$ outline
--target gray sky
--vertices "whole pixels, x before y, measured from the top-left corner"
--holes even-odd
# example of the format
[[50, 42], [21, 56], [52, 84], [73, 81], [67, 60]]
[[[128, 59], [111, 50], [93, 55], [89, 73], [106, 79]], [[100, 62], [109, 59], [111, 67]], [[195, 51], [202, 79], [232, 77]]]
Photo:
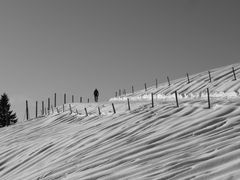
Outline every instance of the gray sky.
[[116, 90], [125, 88], [129, 90], [133, 84], [136, 89], [143, 89], [144, 83], [153, 84], [156, 77], [163, 83], [168, 75], [173, 79], [184, 76], [187, 71], [191, 74], [234, 63], [239, 62], [240, 52], [240, 20], [240, 2], [236, 0], [1, 0], [0, 5], [0, 93], [7, 92], [10, 98], [13, 107], [19, 118], [23, 118], [26, 98], [34, 105], [36, 100], [46, 100], [56, 92], [59, 98], [58, 104], [62, 104], [62, 97], [65, 92], [70, 95], [74, 94], [77, 101], [80, 96], [92, 98], [93, 88], [98, 88], [100, 92], [100, 100], [107, 100], [114, 95]]

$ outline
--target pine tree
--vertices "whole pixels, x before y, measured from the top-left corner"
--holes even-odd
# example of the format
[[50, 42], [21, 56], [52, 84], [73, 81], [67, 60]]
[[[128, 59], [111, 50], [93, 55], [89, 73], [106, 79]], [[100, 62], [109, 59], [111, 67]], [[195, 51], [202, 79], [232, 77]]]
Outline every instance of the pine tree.
[[8, 126], [12, 124], [17, 122], [16, 114], [12, 111], [10, 110], [10, 106], [11, 106], [9, 102], [9, 99], [6, 93], [5, 92], [2, 96], [1, 94], [0, 105], [0, 126]]

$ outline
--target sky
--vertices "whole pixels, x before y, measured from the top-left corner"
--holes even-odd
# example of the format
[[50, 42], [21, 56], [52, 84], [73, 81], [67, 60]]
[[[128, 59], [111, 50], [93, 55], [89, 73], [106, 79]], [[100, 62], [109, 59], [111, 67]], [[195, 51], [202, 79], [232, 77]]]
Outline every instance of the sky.
[[93, 89], [98, 88], [100, 95], [100, 101], [105, 101], [114, 96], [116, 91], [123, 89], [130, 91], [132, 85], [139, 90], [144, 88], [144, 84], [153, 85], [156, 78], [161, 82], [165, 82], [168, 75], [172, 79], [185, 76], [186, 72], [193, 74], [215, 68], [239, 62], [240, 54], [240, 1], [234, 0], [110, 0], [1, 0], [0, 8], [0, 93], [6, 92], [10, 99], [12, 107], [21, 121], [24, 117], [25, 111], [25, 101], [29, 100], [31, 116], [33, 116], [35, 102], [44, 100], [46, 103], [48, 97], [53, 98], [54, 93], [57, 93], [57, 104], [61, 105], [63, 101], [63, 94], [67, 93], [69, 103], [73, 94], [77, 102], [81, 95], [85, 103], [88, 97], [93, 102]]

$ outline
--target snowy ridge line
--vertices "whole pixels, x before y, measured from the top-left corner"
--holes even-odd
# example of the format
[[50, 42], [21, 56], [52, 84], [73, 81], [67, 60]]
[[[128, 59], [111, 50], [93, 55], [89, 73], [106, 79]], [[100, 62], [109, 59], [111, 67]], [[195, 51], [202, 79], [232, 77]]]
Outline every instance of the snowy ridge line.
[[[129, 97], [115, 97], [108, 100], [113, 102], [116, 101], [122, 102], [120, 101], [127, 101], [127, 99], [128, 99], [132, 101], [150, 101], [151, 99], [151, 94], [142, 94], [144, 95]], [[198, 100], [207, 98], [207, 93], [203, 92], [203, 93], [196, 94], [196, 93], [182, 94], [178, 94], [178, 98], [181, 100], [185, 100], [198, 99]], [[211, 93], [210, 96], [211, 98], [220, 99], [224, 98], [225, 99], [230, 99], [239, 97], [239, 93], [237, 92], [229, 92], [225, 93], [223, 92], [220, 92], [216, 93]], [[158, 94], [154, 94], [153, 99], [159, 101], [163, 100], [166, 101], [171, 101], [175, 100], [175, 96], [174, 94], [170, 95]]]
[[[210, 83], [208, 73], [204, 72], [193, 75], [190, 76], [190, 83], [188, 83], [186, 77], [182, 78], [172, 81], [170, 87], [167, 82], [158, 84], [157, 88], [153, 86], [147, 88], [147, 91], [143, 90], [138, 91], [117, 97], [110, 98], [110, 101], [118, 101], [125, 100], [128, 98], [131, 100], [144, 100], [149, 99], [151, 93], [155, 93], [155, 99], [171, 99], [175, 96], [173, 94], [176, 90], [179, 95], [179, 98], [197, 98], [206, 97], [206, 89], [209, 88], [211, 97], [226, 98], [231, 98], [239, 96], [240, 90], [240, 81], [238, 75], [240, 68], [239, 63], [228, 66], [211, 70], [211, 77], [212, 81]], [[235, 67], [236, 80], [234, 80], [232, 71], [232, 67]]]

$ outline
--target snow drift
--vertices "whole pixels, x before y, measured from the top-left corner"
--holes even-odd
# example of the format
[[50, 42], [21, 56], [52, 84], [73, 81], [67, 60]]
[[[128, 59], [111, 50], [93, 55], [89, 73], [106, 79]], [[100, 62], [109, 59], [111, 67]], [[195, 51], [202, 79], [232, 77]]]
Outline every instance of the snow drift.
[[[233, 81], [231, 66], [235, 67], [236, 73], [238, 78], [239, 64], [232, 65], [212, 70], [212, 82], [210, 83], [206, 72], [201, 73], [191, 76], [191, 83], [186, 83], [185, 77], [172, 82], [170, 87], [167, 83], [159, 84], [158, 88], [152, 87], [135, 93], [111, 99], [114, 103], [117, 113], [113, 114], [111, 103], [71, 104], [73, 111], [72, 115], [67, 111], [59, 113], [55, 112], [47, 116], [16, 124], [16, 125], [0, 129], [0, 180], [41, 180], [66, 179], [70, 180], [101, 179], [111, 180], [120, 179], [136, 179], [140, 180], [157, 179], [193, 179], [197, 180], [212, 179], [240, 179], [240, 105], [239, 90], [240, 84], [239, 80]], [[208, 86], [211, 93], [211, 108], [207, 109], [206, 95], [205, 91]], [[176, 107], [172, 93], [176, 90], [180, 95], [180, 108]], [[149, 98], [152, 91], [155, 95], [155, 105], [152, 109]], [[130, 98], [131, 104], [131, 111], [127, 110], [126, 98]], [[88, 108], [89, 116], [85, 116], [84, 107]], [[98, 106], [101, 110], [101, 115], [98, 114]]]

